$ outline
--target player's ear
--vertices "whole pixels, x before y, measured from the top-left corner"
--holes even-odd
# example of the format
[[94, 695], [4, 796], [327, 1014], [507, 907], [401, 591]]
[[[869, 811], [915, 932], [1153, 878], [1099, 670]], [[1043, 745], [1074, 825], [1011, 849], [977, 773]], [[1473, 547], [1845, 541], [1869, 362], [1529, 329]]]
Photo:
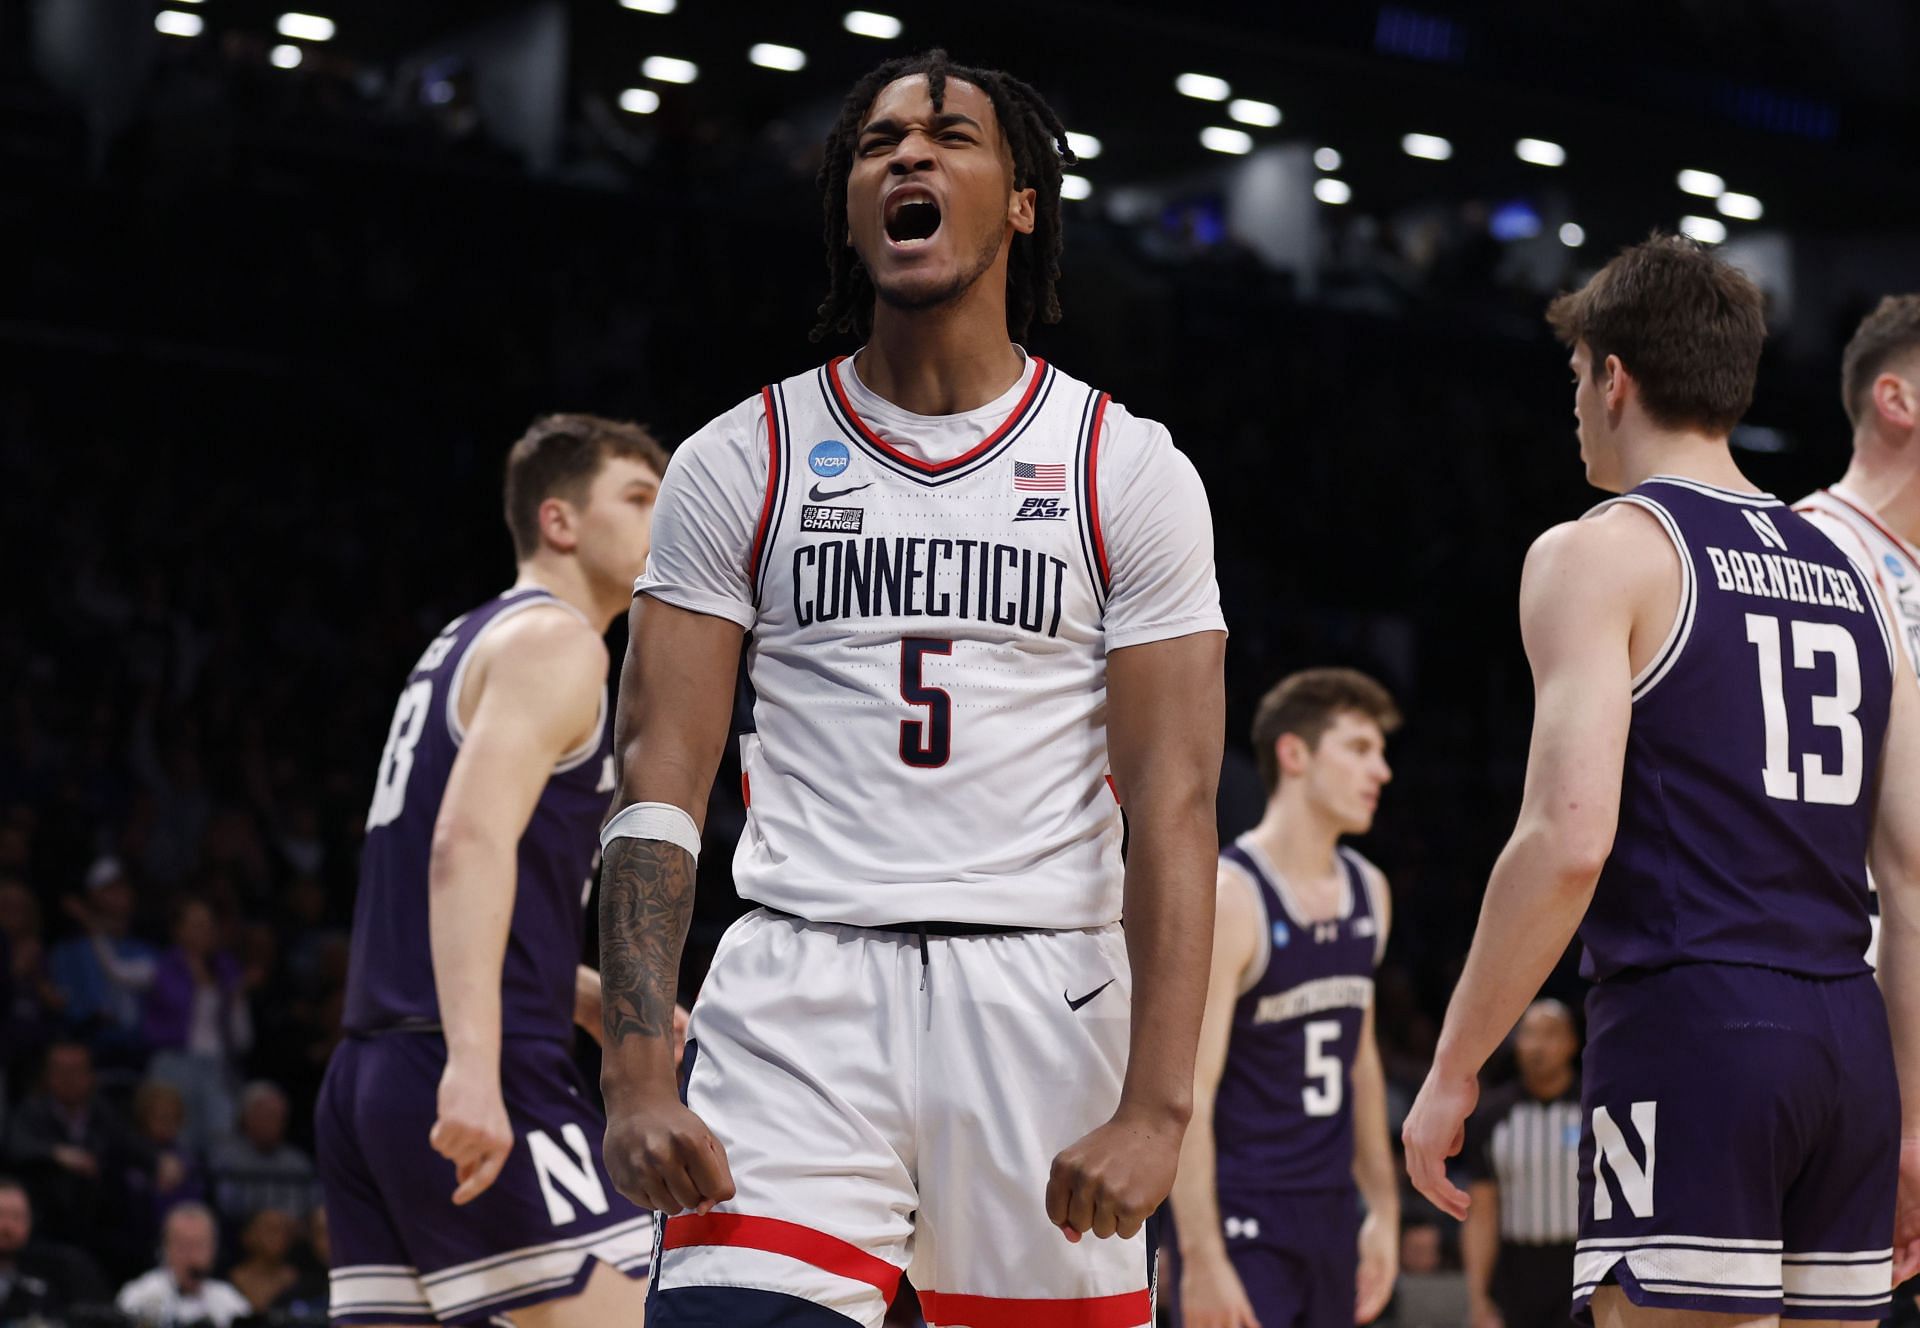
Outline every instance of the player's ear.
[[1895, 373], [1887, 372], [1878, 376], [1871, 387], [1871, 401], [1876, 411], [1893, 429], [1912, 430], [1920, 416], [1920, 393], [1915, 383]]
[[1627, 389], [1632, 381], [1632, 377], [1617, 354], [1609, 354], [1598, 372], [1598, 384], [1610, 415], [1616, 415], [1624, 408]]
[[1276, 742], [1276, 757], [1282, 777], [1297, 777], [1305, 773], [1312, 751], [1312, 746], [1300, 735], [1288, 732], [1281, 735]]
[[1009, 197], [1008, 222], [1017, 233], [1031, 234], [1035, 227], [1035, 211], [1037, 191], [1031, 188], [1013, 190]]
[[570, 553], [579, 545], [578, 514], [572, 504], [558, 497], [549, 497], [543, 500], [538, 510], [539, 524], [543, 542], [551, 545], [562, 552]]

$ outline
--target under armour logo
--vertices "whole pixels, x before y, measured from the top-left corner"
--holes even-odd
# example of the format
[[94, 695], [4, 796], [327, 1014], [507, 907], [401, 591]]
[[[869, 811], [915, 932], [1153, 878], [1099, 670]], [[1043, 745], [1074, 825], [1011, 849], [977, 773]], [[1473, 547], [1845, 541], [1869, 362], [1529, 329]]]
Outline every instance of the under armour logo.
[[1259, 1224], [1257, 1219], [1233, 1217], [1229, 1216], [1224, 1219], [1224, 1231], [1227, 1239], [1256, 1239], [1259, 1234]]
[[1316, 943], [1325, 943], [1339, 940], [1339, 924], [1335, 922], [1323, 922], [1315, 924], [1314, 937]]

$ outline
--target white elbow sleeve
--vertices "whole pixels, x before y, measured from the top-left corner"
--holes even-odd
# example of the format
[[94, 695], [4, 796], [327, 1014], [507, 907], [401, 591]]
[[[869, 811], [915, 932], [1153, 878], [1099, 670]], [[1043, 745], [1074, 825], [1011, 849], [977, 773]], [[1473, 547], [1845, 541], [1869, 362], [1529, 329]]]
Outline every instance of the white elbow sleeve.
[[616, 839], [629, 838], [662, 841], [671, 843], [683, 849], [697, 861], [701, 846], [700, 834], [692, 817], [684, 810], [671, 804], [655, 802], [641, 802], [627, 806], [614, 816], [601, 831], [600, 840], [603, 850]]

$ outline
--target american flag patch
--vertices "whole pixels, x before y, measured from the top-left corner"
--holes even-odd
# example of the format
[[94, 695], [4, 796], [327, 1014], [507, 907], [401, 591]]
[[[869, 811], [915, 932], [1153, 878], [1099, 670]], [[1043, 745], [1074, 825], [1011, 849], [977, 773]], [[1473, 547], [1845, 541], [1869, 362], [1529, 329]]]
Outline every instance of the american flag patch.
[[1064, 491], [1066, 484], [1066, 464], [1042, 464], [1016, 461], [1014, 465], [1015, 482], [1014, 486], [1017, 491]]

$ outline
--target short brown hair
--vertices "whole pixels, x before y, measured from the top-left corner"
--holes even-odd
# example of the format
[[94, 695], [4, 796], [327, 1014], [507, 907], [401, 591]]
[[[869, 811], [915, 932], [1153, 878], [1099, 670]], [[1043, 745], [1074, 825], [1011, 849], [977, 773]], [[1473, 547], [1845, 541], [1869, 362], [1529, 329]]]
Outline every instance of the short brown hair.
[[1270, 796], [1278, 788], [1281, 778], [1276, 748], [1278, 740], [1285, 734], [1295, 734], [1313, 748], [1339, 715], [1350, 712], [1375, 722], [1385, 734], [1398, 729], [1402, 718], [1391, 695], [1382, 684], [1356, 669], [1334, 667], [1302, 670], [1284, 678], [1260, 700], [1252, 726], [1252, 739], [1262, 779]]
[[1688, 238], [1658, 234], [1621, 252], [1578, 291], [1559, 295], [1548, 307], [1547, 320], [1564, 344], [1587, 343], [1596, 379], [1610, 354], [1618, 357], [1640, 388], [1640, 398], [1649, 416], [1667, 428], [1693, 427], [1721, 436], [1729, 433], [1750, 407], [1765, 331], [1763, 294], [1746, 275]]
[[1887, 367], [1889, 361], [1904, 352], [1920, 350], [1920, 294], [1885, 296], [1873, 311], [1863, 319], [1845, 348], [1842, 361], [1842, 400], [1850, 422], [1857, 427], [1866, 407], [1864, 396], [1873, 380]]
[[539, 548], [539, 508], [548, 497], [559, 497], [575, 503], [583, 501], [588, 486], [607, 460], [615, 456], [639, 460], [664, 477], [668, 460], [666, 450], [642, 425], [578, 413], [555, 413], [538, 418], [510, 450], [505, 465], [504, 496], [505, 515], [518, 559], [530, 558]]

